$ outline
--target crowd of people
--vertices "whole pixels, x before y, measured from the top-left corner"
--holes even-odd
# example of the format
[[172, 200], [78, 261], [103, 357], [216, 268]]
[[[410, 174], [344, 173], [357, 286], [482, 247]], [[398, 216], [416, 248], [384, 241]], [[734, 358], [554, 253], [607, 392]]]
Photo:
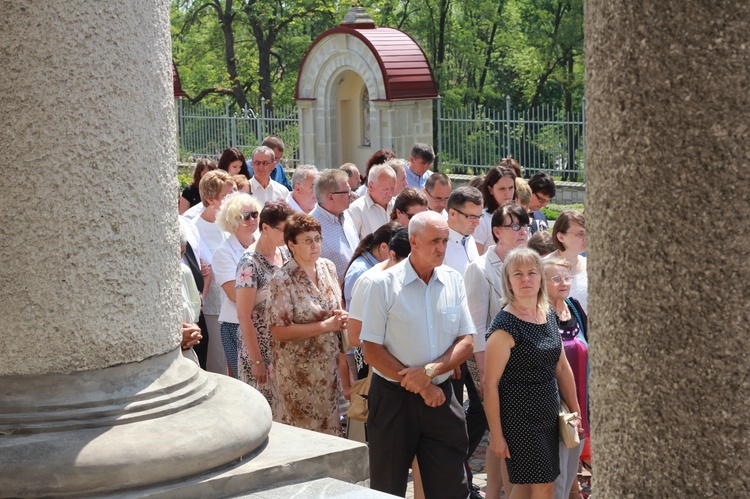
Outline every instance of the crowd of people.
[[[463, 186], [453, 188], [450, 176], [431, 170], [435, 155], [430, 144], [416, 143], [405, 160], [386, 148], [373, 153], [362, 170], [352, 163], [321, 170], [311, 165], [298, 165], [289, 179], [283, 167], [284, 144], [278, 137], [267, 137], [248, 159], [236, 148], [227, 148], [217, 162], [199, 160], [191, 183], [179, 196], [183, 297], [183, 354], [209, 371], [234, 377], [257, 388], [268, 401], [275, 421], [319, 432], [368, 442], [371, 488], [399, 496], [406, 493], [409, 470], [413, 470], [416, 497], [483, 498], [473, 482], [469, 459], [489, 429], [490, 441], [487, 457], [487, 498], [578, 498], [578, 467], [589, 437], [586, 233], [584, 214], [564, 210], [551, 228], [541, 208], [555, 198], [555, 181], [545, 172], [524, 180], [520, 164], [509, 157]], [[348, 399], [354, 382], [369, 377], [368, 422], [347, 421], [341, 397]], [[571, 449], [562, 443], [557, 423], [562, 401], [573, 412], [581, 443]]]

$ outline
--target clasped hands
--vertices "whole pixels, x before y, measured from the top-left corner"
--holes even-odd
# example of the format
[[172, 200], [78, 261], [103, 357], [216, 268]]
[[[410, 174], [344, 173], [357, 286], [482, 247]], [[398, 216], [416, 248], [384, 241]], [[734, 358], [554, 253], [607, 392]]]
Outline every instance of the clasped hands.
[[348, 311], [341, 309], [333, 310], [333, 315], [323, 321], [322, 322], [323, 328], [327, 331], [339, 331], [347, 328], [348, 320]]
[[412, 393], [419, 394], [423, 398], [426, 405], [430, 407], [439, 407], [445, 402], [446, 398], [442, 389], [438, 386], [432, 383], [432, 379], [426, 374], [424, 367], [407, 367], [397, 373], [402, 377], [401, 386]]

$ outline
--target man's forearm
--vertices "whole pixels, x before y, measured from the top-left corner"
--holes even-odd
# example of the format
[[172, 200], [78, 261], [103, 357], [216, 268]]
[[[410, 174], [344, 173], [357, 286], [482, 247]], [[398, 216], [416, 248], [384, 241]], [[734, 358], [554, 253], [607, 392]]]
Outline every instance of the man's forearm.
[[428, 364], [435, 370], [436, 375], [450, 372], [467, 360], [473, 353], [473, 339], [472, 335], [465, 335], [458, 338], [450, 348], [442, 355]]
[[374, 343], [366, 341], [362, 341], [364, 356], [366, 363], [378, 370], [382, 374], [392, 380], [399, 381], [404, 377], [397, 373], [406, 367], [384, 348], [384, 346]]

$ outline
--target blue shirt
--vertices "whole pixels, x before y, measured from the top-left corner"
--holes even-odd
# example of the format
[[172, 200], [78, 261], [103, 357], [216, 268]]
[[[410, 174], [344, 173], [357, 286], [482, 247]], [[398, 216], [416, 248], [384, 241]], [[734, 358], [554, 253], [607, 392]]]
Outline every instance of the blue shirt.
[[346, 308], [348, 312], [351, 301], [353, 288], [361, 275], [378, 263], [377, 259], [369, 252], [366, 252], [352, 262], [345, 276], [344, 285], [344, 296], [346, 303]]
[[409, 187], [413, 187], [423, 191], [426, 181], [433, 173], [431, 170], [428, 170], [421, 176], [416, 175], [407, 165], [405, 168], [407, 182]]
[[334, 215], [318, 205], [309, 214], [321, 223], [321, 235], [323, 239], [321, 246], [321, 257], [331, 260], [335, 265], [340, 284], [343, 284], [347, 265], [359, 243], [357, 232], [349, 215], [345, 210], [339, 217]]

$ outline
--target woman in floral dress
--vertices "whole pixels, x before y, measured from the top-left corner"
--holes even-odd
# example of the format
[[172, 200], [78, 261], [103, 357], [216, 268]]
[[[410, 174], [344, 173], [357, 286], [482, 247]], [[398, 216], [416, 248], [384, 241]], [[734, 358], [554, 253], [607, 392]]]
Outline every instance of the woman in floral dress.
[[283, 236], [292, 257], [274, 276], [269, 284], [270, 294], [268, 301], [269, 323], [274, 341], [273, 355], [279, 389], [285, 407], [280, 421], [286, 424], [338, 436], [342, 434], [338, 411], [339, 387], [338, 357], [341, 350], [340, 331], [346, 327], [348, 315], [341, 305], [341, 292], [334, 263], [320, 256], [322, 239], [320, 223], [314, 218], [302, 213], [296, 213], [287, 220]]
[[241, 257], [237, 267], [236, 284], [236, 302], [239, 322], [242, 335], [242, 344], [239, 349], [238, 368], [238, 378], [258, 389], [266, 398], [271, 407], [274, 420], [280, 421], [280, 413], [284, 410], [279, 407], [279, 399], [273, 369], [272, 340], [267, 321], [267, 301], [269, 293], [268, 283], [279, 268], [290, 259], [284, 247], [284, 231], [286, 219], [294, 212], [288, 204], [282, 201], [267, 202], [261, 213], [259, 220], [261, 234], [257, 242], [248, 248]]

